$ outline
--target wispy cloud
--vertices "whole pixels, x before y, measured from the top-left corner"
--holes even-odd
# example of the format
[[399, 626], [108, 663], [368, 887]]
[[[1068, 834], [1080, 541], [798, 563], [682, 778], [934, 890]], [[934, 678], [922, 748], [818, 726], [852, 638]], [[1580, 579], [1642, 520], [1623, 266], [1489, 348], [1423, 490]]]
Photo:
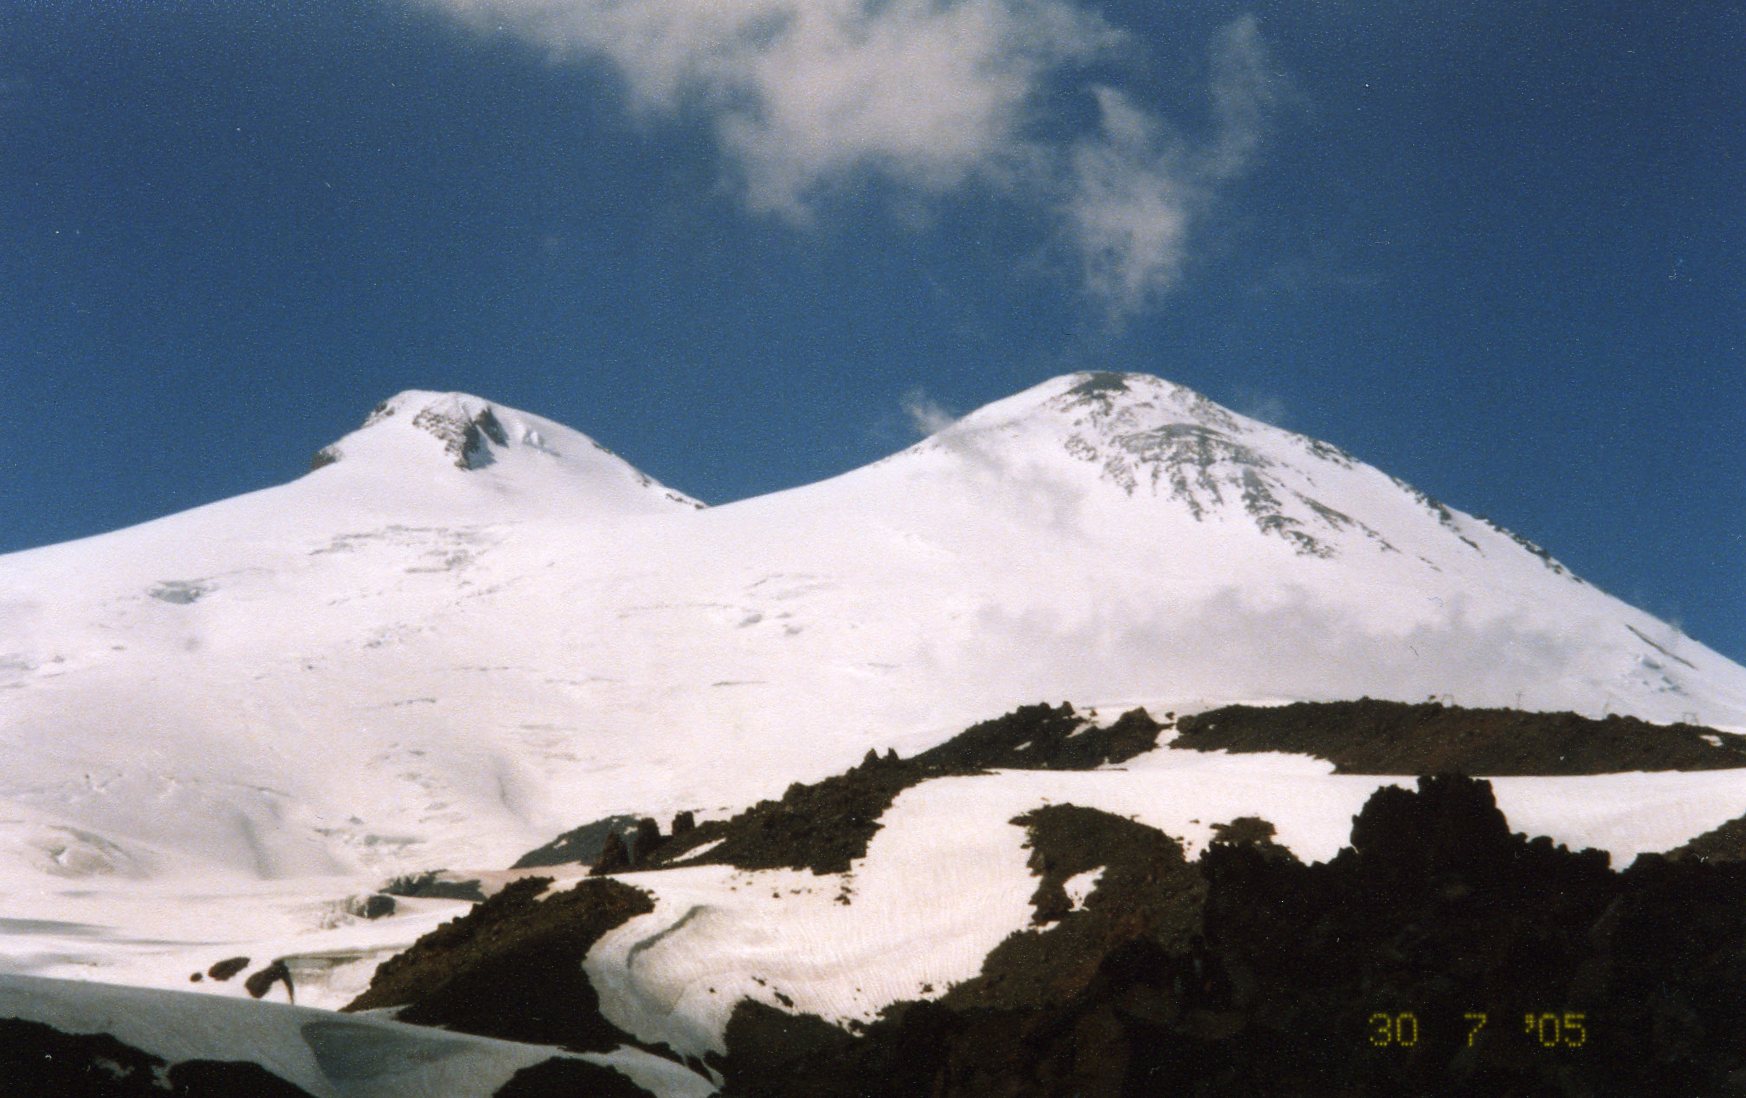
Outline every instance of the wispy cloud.
[[1133, 313], [1176, 283], [1185, 258], [1190, 215], [1196, 205], [1194, 181], [1163, 146], [1158, 121], [1139, 109], [1122, 92], [1106, 87], [1096, 89], [1102, 118], [1100, 134], [1077, 144], [1071, 155], [1071, 185], [1064, 209], [1069, 241], [1079, 254], [1086, 290], [1106, 305], [1114, 319]]
[[1192, 225], [1204, 212], [1220, 184], [1248, 170], [1256, 157], [1276, 94], [1255, 20], [1245, 16], [1224, 28], [1213, 47], [1210, 93], [1217, 127], [1207, 147], [1196, 149], [1168, 139], [1161, 121], [1114, 87], [1094, 88], [1100, 110], [1100, 131], [1077, 142], [1071, 151], [1070, 183], [1064, 210], [1068, 239], [1079, 256], [1086, 290], [1107, 308], [1111, 321], [1119, 321], [1147, 307], [1176, 284], [1188, 259]]
[[933, 435], [951, 426], [957, 418], [917, 387], [908, 391], [903, 399], [903, 409], [914, 431], [921, 436]]
[[1179, 278], [1194, 222], [1217, 184], [1247, 169], [1254, 159], [1272, 96], [1259, 34], [1252, 18], [1231, 23], [1214, 42], [1209, 97], [1216, 131], [1203, 148], [1168, 148], [1159, 118], [1113, 87], [1079, 88], [1095, 96], [1101, 115], [1096, 133], [1079, 139], [1041, 136], [1052, 98], [1070, 92], [1075, 65], [1114, 55], [1127, 37], [1099, 14], [1070, 0], [421, 0], [483, 29], [513, 32], [562, 57], [605, 61], [621, 77], [630, 109], [643, 117], [702, 116], [713, 129], [726, 169], [749, 209], [804, 224], [814, 220], [824, 197], [869, 176], [887, 179], [924, 198], [983, 183], [1037, 207], [1058, 224], [1079, 262], [1086, 291], [1118, 318], [1149, 305]]
[[1276, 395], [1254, 392], [1243, 393], [1242, 399], [1237, 406], [1237, 410], [1242, 414], [1276, 427], [1286, 427], [1289, 417], [1289, 409], [1284, 400]]

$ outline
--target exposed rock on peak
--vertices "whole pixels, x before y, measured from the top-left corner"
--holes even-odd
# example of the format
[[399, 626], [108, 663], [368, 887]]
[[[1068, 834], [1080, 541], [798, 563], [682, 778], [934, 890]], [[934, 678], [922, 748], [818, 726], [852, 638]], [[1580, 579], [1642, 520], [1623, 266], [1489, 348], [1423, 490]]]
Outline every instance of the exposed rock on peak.
[[315, 453], [311, 473], [337, 464], [394, 478], [426, 475], [435, 459], [468, 474], [488, 473], [468, 480], [492, 482], [494, 495], [519, 494], [553, 503], [582, 493], [592, 507], [605, 504], [615, 510], [666, 510], [675, 505], [695, 509], [704, 506], [698, 501], [660, 484], [593, 439], [563, 425], [465, 393], [406, 390], [375, 406], [358, 430]]
[[[503, 448], [511, 444], [510, 436], [490, 403], [478, 397], [456, 392], [442, 394], [408, 390], [377, 405], [365, 419], [361, 429], [368, 429], [398, 416], [405, 418], [414, 427], [438, 440], [457, 468], [470, 471], [493, 464], [492, 445]], [[311, 470], [339, 461], [344, 454], [336, 445], [318, 451]], [[543, 449], [543, 441], [536, 432], [519, 440]]]
[[1064, 376], [970, 414], [953, 429], [960, 432], [1039, 430], [1077, 459], [1095, 467], [1101, 478], [1130, 497], [1147, 496], [1176, 501], [1198, 522], [1229, 513], [1243, 516], [1264, 534], [1284, 539], [1300, 556], [1337, 556], [1342, 532], [1355, 531], [1379, 550], [1395, 549], [1375, 528], [1316, 497], [1317, 472], [1328, 467], [1349, 472], [1362, 466], [1338, 447], [1240, 416], [1194, 390], [1147, 374], [1092, 372]]
[[422, 411], [414, 418], [413, 423], [442, 440], [447, 451], [454, 456], [458, 468], [473, 469], [488, 465], [493, 460], [487, 442], [495, 443], [500, 446], [507, 445], [509, 440], [491, 408], [487, 407], [468, 419], [449, 416], [428, 408]]

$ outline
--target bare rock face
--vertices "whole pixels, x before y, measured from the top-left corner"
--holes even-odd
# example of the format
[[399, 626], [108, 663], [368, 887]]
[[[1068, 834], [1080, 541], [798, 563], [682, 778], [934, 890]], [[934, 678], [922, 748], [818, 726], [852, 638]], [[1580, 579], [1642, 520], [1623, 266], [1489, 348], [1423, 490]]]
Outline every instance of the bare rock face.
[[1746, 815], [1725, 822], [1716, 828], [1697, 836], [1667, 854], [1671, 859], [1694, 859], [1721, 862], [1746, 862]]
[[442, 440], [446, 450], [453, 456], [456, 467], [465, 470], [481, 469], [493, 462], [489, 444], [508, 445], [508, 436], [491, 408], [487, 406], [468, 418], [460, 410], [444, 410], [432, 407], [423, 408], [413, 417], [412, 424]]

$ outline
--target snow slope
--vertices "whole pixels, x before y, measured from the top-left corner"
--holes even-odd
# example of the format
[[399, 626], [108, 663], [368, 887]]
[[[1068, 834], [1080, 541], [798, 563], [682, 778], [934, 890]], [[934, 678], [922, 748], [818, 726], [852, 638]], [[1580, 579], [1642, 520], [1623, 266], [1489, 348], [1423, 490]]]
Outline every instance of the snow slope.
[[1746, 670], [1576, 578], [1540, 549], [1432, 500], [1335, 448], [1234, 414], [1188, 390], [1146, 375], [1080, 374], [1056, 379], [984, 408], [890, 459], [817, 484], [705, 510], [558, 424], [465, 395], [406, 392], [385, 403], [298, 481], [106, 535], [0, 558], [0, 885], [14, 917], [107, 928], [6, 954], [15, 972], [166, 972], [195, 958], [178, 946], [154, 964], [108, 943], [143, 938], [107, 902], [147, 881], [178, 895], [228, 896], [210, 915], [256, 943], [315, 928], [322, 910], [391, 873], [437, 867], [497, 867], [581, 821], [614, 813], [739, 806], [842, 768], [873, 746], [910, 753], [1022, 702], [1068, 698], [1081, 705], [1147, 704], [1182, 711], [1230, 701], [1386, 697], [1746, 724]]
[[[105, 1033], [171, 1064], [194, 1059], [254, 1062], [318, 1098], [419, 1098], [491, 1094], [520, 1070], [560, 1055], [549, 1048], [431, 1030], [370, 1017], [346, 1016], [280, 1004], [220, 1002], [205, 996], [0, 975], [0, 1018], [20, 1018], [46, 1024], [68, 1034]], [[582, 1054], [575, 1057], [608, 1067], [657, 1094], [691, 1098], [713, 1092], [704, 1080], [674, 1063], [628, 1047], [606, 1054]]]

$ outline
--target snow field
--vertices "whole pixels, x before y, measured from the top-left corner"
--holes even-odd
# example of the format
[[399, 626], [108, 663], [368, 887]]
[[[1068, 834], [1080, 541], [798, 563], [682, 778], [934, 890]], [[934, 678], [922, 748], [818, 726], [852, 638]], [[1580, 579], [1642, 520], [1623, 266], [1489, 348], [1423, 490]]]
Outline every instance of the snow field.
[[[1306, 861], [1325, 861], [1349, 843], [1352, 819], [1381, 785], [1413, 786], [1415, 779], [1333, 774], [1328, 763], [1293, 756], [1212, 754], [1165, 749], [1132, 760], [1126, 769], [1079, 772], [1019, 771], [932, 780], [900, 793], [867, 850], [847, 874], [820, 877], [804, 871], [746, 871], [704, 866], [624, 875], [622, 879], [657, 896], [657, 909], [613, 930], [598, 943], [585, 964], [608, 1020], [644, 1040], [666, 1042], [687, 1055], [721, 1050], [733, 1003], [744, 997], [837, 1022], [869, 1021], [893, 1001], [932, 997], [979, 973], [984, 957], [1009, 934], [1029, 926], [1037, 878], [1028, 870], [1023, 830], [1009, 821], [1044, 804], [1075, 804], [1129, 817], [1182, 839], [1191, 860], [1211, 841], [1212, 825], [1252, 814], [1276, 825], [1276, 839]], [[1545, 835], [1569, 847], [1607, 849], [1620, 869], [1639, 853], [1665, 850], [1746, 810], [1746, 774], [1720, 772], [1492, 779], [1499, 804], [1513, 830]], [[1096, 869], [1073, 879], [1069, 892], [1077, 907], [1095, 886]]]

